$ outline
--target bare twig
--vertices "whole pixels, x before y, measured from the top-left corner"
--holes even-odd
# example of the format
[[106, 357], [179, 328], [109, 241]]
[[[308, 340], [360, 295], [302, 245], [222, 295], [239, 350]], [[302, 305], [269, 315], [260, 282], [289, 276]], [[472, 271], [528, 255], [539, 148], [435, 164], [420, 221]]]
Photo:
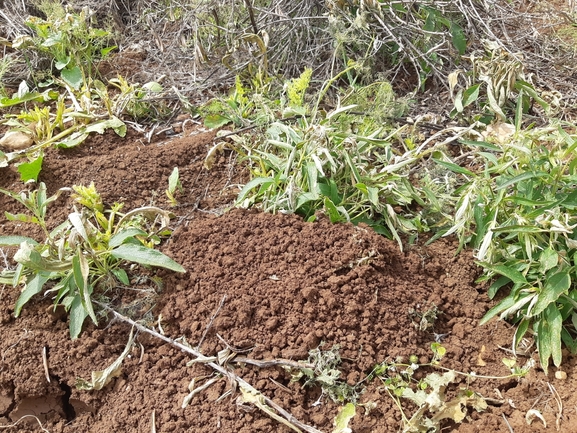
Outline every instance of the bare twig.
[[[133, 326], [140, 331], [154, 336], [168, 343], [184, 352], [188, 353], [197, 358], [205, 357], [201, 353], [188, 346], [177, 342], [170, 338], [165, 336], [138, 323], [131, 319], [120, 314], [104, 304], [98, 303], [105, 310], [113, 314], [116, 319], [123, 321]], [[287, 421], [297, 427], [309, 433], [322, 433], [320, 430], [302, 423], [272, 400], [261, 393], [259, 399], [262, 399], [263, 403], [271, 407]], [[250, 384], [226, 368], [213, 362], [208, 362], [204, 364], [226, 376], [240, 386], [242, 390], [255, 390]]]
[[219, 312], [223, 306], [226, 300], [226, 295], [223, 295], [223, 296], [216, 310], [212, 315], [201, 337], [197, 346], [197, 349], [200, 349], [205, 338], [207, 334]]

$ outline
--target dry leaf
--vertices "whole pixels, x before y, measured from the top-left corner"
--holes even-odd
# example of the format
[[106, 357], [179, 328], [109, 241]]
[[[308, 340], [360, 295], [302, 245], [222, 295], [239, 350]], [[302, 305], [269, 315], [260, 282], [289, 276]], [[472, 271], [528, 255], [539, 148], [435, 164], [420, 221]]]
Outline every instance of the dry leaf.
[[525, 418], [528, 425], [531, 425], [533, 421], [535, 418], [539, 418], [543, 423], [545, 428], [547, 428], [547, 424], [543, 416], [538, 410], [534, 409], [531, 409], [527, 411]]
[[13, 151], [22, 150], [27, 148], [31, 146], [34, 142], [31, 136], [25, 133], [18, 131], [8, 131], [0, 140], [0, 147], [1, 147], [9, 151]]

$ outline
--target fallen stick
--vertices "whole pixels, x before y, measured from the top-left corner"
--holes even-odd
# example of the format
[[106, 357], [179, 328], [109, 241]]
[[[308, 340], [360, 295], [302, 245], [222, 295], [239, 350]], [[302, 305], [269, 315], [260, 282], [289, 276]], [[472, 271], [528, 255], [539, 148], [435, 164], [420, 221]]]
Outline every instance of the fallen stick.
[[[127, 317], [122, 315], [104, 304], [98, 303], [102, 308], [111, 313], [118, 319], [131, 325], [140, 331], [154, 336], [177, 348], [198, 358], [202, 359], [207, 357], [199, 352], [189, 347], [144, 326]], [[279, 414], [289, 423], [309, 433], [324, 433], [313, 427], [307, 425], [299, 421], [291, 414], [263, 394], [257, 391], [262, 402], [275, 410]], [[247, 390], [256, 390], [247, 382], [227, 369], [223, 366], [213, 362], [202, 362], [205, 364], [239, 384], [245, 397]], [[269, 361], [262, 361], [252, 362], [253, 364], [267, 366], [278, 365], [287, 360], [281, 360], [281, 362]], [[236, 361], [247, 363], [248, 358], [241, 358]], [[271, 412], [256, 404], [263, 410], [272, 416]], [[272, 417], [281, 422], [276, 416]], [[283, 423], [288, 426], [291, 427], [288, 423]], [[295, 362], [290, 362], [293, 366]], [[296, 428], [295, 431], [301, 431]], [[308, 366], [303, 364], [302, 367]]]

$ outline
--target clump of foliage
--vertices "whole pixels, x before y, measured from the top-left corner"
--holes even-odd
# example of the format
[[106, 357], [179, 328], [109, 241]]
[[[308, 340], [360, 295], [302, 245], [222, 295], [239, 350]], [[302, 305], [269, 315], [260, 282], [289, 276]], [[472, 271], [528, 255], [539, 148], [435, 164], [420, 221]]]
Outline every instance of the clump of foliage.
[[[383, 121], [388, 117], [401, 114], [404, 104], [397, 102], [388, 82], [376, 83], [369, 86], [359, 86], [344, 90], [343, 100], [349, 104], [326, 111], [320, 103], [337, 80], [356, 68], [357, 64], [352, 63], [347, 69], [326, 82], [314, 98], [307, 94], [311, 80], [311, 71], [306, 69], [299, 78], [287, 81], [279, 98], [271, 101], [257, 93], [255, 98], [237, 79], [233, 98], [226, 103], [231, 106], [242, 100], [242, 107], [250, 107], [251, 119], [269, 119], [263, 135], [258, 137], [234, 136], [231, 147], [247, 162], [252, 178], [242, 189], [237, 200], [238, 204], [246, 207], [258, 204], [267, 212], [283, 212], [298, 213], [311, 222], [321, 210], [334, 222], [370, 223], [376, 230], [402, 243], [398, 232], [412, 233], [429, 229], [418, 213], [411, 212], [409, 207], [415, 204], [424, 207], [428, 197], [416, 189], [410, 180], [410, 166], [434, 150], [416, 147], [411, 141], [397, 140], [398, 130]], [[221, 120], [225, 122], [233, 119], [219, 114], [219, 119], [209, 116], [209, 121]], [[215, 149], [227, 144], [221, 142], [216, 144]], [[260, 121], [254, 120], [256, 125], [262, 125]]]
[[46, 240], [40, 243], [33, 239], [20, 236], [0, 236], [0, 245], [20, 246], [13, 259], [18, 263], [15, 270], [4, 270], [0, 275], [0, 282], [23, 288], [15, 306], [15, 315], [18, 316], [25, 305], [33, 296], [42, 292], [53, 297], [55, 307], [61, 304], [70, 314], [70, 336], [75, 339], [81, 332], [83, 323], [88, 316], [97, 325], [97, 320], [92, 301], [116, 285], [128, 286], [130, 282], [127, 264], [131, 262], [146, 266], [162, 267], [178, 272], [186, 272], [179, 264], [154, 248], [160, 241], [160, 237], [170, 233], [168, 229], [169, 213], [156, 207], [144, 207], [121, 213], [123, 205], [116, 203], [107, 209], [94, 186], [74, 186], [72, 196], [77, 206], [65, 222], [50, 231], [46, 222], [47, 206], [57, 200], [64, 189], [59, 190], [54, 196], [47, 197], [45, 184], [40, 183], [37, 190], [20, 194], [1, 189], [0, 191], [21, 203], [30, 213], [14, 215], [6, 212], [6, 217], [11, 220], [35, 224], [41, 228]]
[[340, 347], [336, 345], [329, 350], [321, 350], [322, 346], [314, 349], [309, 352], [309, 356], [308, 363], [314, 366], [313, 368], [303, 368], [293, 373], [291, 380], [296, 382], [302, 380], [304, 381], [303, 386], [320, 386], [322, 390], [321, 399], [324, 395], [337, 403], [356, 402], [360, 394], [359, 390], [348, 384], [340, 378], [342, 372], [338, 369], [341, 363], [341, 358], [339, 352]]
[[[93, 14], [87, 7], [78, 12], [74, 12], [58, 3], [50, 1], [45, 1], [38, 4], [41, 11], [46, 15], [46, 19], [33, 16], [29, 17], [25, 23], [33, 32], [34, 36], [20, 36], [11, 44], [14, 49], [23, 50], [25, 55], [28, 50], [38, 53], [46, 58], [65, 84], [76, 90], [80, 89], [82, 85], [90, 85], [91, 78], [97, 73], [96, 66], [99, 61], [105, 58], [116, 46], [108, 46], [111, 39], [111, 32], [95, 27], [93, 20]], [[47, 79], [51, 81], [55, 75], [50, 69]]]

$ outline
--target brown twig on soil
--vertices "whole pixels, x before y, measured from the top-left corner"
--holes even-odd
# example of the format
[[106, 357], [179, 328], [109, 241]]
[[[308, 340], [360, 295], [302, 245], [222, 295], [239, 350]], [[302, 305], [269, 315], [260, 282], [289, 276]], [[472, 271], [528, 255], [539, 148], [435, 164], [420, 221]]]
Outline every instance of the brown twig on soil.
[[[131, 325], [140, 331], [150, 334], [183, 351], [192, 355], [197, 358], [202, 358], [205, 356], [188, 346], [177, 342], [172, 339], [146, 327], [129, 318], [122, 315], [111, 308], [101, 303], [98, 303], [103, 309], [113, 314], [115, 318]], [[303, 430], [310, 433], [322, 433], [321, 431], [313, 427], [307, 425], [299, 421], [291, 414], [265, 395], [261, 394], [264, 403], [272, 408], [285, 419], [290, 423]], [[211, 362], [202, 363], [206, 365], [229, 378], [234, 383], [238, 383], [242, 389], [254, 389], [250, 384], [229, 370], [224, 366]]]
[[210, 318], [209, 322], [206, 327], [201, 337], [197, 346], [197, 349], [200, 349], [205, 338], [207, 334], [219, 312], [223, 306], [225, 301], [226, 301], [226, 295], [223, 295], [223, 296], [216, 310]]

